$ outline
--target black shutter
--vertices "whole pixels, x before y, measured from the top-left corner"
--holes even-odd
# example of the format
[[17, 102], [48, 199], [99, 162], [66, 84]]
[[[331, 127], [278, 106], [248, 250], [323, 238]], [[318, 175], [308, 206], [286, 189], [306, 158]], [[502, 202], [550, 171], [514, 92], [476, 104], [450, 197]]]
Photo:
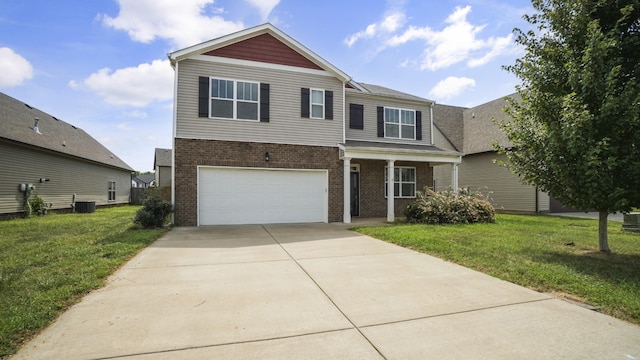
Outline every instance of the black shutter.
[[349, 117], [350, 115], [349, 124], [350, 129], [358, 129], [363, 130], [363, 105], [357, 104], [349, 104]]
[[266, 83], [260, 83], [260, 122], [269, 122], [269, 117], [270, 89], [270, 85]]
[[416, 140], [422, 140], [422, 115], [421, 111], [416, 111]]
[[199, 76], [199, 90], [198, 94], [199, 99], [198, 104], [198, 117], [209, 117], [209, 87], [210, 89], [209, 82], [209, 77]]
[[377, 107], [377, 136], [380, 137], [384, 137], [384, 108], [382, 107]]
[[310, 92], [309, 88], [301, 88], [301, 117], [305, 118], [309, 118], [310, 116]]
[[325, 119], [330, 120], [334, 119], [333, 118], [333, 91], [326, 91], [325, 89]]

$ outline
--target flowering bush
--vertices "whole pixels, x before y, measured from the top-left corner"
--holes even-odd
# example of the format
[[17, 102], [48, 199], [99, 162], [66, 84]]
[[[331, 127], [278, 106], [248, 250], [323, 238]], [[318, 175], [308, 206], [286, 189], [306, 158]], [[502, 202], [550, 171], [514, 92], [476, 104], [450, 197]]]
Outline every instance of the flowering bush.
[[488, 199], [479, 191], [471, 193], [461, 188], [457, 193], [450, 189], [448, 190], [436, 192], [426, 187], [424, 191], [418, 191], [416, 201], [410, 204], [405, 208], [404, 213], [408, 222], [415, 223], [440, 224], [446, 224], [491, 223], [495, 222], [495, 210]]

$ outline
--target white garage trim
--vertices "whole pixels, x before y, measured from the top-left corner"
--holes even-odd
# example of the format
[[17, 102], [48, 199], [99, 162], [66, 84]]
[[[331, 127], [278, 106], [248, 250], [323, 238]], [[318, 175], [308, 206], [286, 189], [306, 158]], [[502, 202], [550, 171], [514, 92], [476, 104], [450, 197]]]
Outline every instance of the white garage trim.
[[197, 166], [197, 225], [286, 223], [305, 222], [328, 222], [328, 169], [296, 169], [241, 167]]

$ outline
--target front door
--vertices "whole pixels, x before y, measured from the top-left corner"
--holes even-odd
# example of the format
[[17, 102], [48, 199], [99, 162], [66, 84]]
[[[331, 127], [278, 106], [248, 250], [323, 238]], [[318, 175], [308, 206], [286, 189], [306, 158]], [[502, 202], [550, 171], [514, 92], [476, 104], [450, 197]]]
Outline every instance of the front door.
[[350, 172], [350, 180], [351, 210], [351, 216], [359, 216], [359, 176], [359, 172]]

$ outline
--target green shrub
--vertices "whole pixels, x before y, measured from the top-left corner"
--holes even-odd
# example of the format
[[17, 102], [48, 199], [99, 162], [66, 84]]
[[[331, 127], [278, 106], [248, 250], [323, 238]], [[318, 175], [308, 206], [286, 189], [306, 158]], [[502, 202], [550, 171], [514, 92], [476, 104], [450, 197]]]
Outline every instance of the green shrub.
[[404, 210], [404, 214], [407, 218], [407, 221], [412, 223], [445, 224], [491, 223], [495, 222], [495, 209], [483, 194], [479, 191], [471, 193], [461, 188], [457, 193], [450, 189], [444, 191], [436, 192], [426, 187], [423, 192], [418, 191], [416, 201], [408, 205]]
[[160, 228], [164, 226], [167, 220], [167, 218], [173, 211], [173, 205], [168, 201], [162, 199], [160, 192], [155, 189], [151, 188], [145, 192], [145, 197], [143, 203], [143, 207], [136, 212], [133, 222], [145, 228]]

